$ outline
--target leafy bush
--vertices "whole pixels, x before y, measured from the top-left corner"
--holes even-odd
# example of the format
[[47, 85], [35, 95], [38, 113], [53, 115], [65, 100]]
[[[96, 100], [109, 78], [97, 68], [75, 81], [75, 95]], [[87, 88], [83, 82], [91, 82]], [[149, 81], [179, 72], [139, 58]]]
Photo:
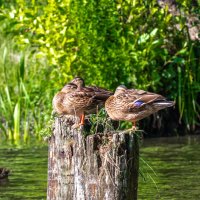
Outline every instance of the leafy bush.
[[[199, 58], [199, 40], [192, 41], [188, 34], [188, 27], [186, 24], [188, 13], [192, 11], [185, 8], [189, 1], [178, 2], [179, 8], [184, 13], [175, 16], [169, 11], [167, 6], [162, 8], [157, 4], [157, 1], [135, 1], [127, 0], [123, 1], [103, 0], [99, 1], [91, 0], [71, 0], [28, 1], [16, 0], [15, 4], [11, 6], [5, 4], [0, 14], [2, 34], [11, 36], [21, 49], [26, 52], [35, 59], [35, 63], [31, 63], [30, 67], [38, 65], [36, 71], [29, 70], [32, 75], [42, 72], [37, 79], [29, 79], [31, 85], [35, 83], [35, 90], [32, 90], [32, 85], [27, 91], [31, 95], [32, 111], [37, 104], [41, 105], [37, 112], [42, 112], [49, 116], [52, 96], [60, 87], [74, 76], [78, 75], [85, 78], [87, 84], [96, 84], [113, 90], [120, 84], [124, 84], [130, 87], [134, 87], [146, 89], [163, 94], [172, 99], [176, 99], [181, 119], [183, 118], [188, 129], [195, 128], [199, 119], [199, 102], [197, 102], [198, 94], [200, 89]], [[45, 60], [46, 64], [39, 66], [40, 60]], [[191, 12], [199, 12], [195, 10]], [[49, 81], [42, 81], [46, 79]]]

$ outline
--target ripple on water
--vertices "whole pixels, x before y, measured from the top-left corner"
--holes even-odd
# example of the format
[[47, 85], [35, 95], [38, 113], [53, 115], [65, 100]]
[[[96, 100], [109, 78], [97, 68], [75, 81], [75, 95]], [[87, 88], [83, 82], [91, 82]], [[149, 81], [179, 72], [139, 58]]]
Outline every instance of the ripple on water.
[[[178, 138], [170, 138], [146, 139], [142, 145], [141, 150], [140, 169], [142, 176], [140, 176], [139, 185], [139, 200], [200, 200], [200, 158], [199, 154], [200, 148], [200, 137], [180, 137]], [[8, 180], [0, 183], [0, 200], [31, 200], [35, 199], [39, 200], [46, 199], [47, 173], [47, 145], [39, 145], [35, 146], [34, 144], [31, 146], [27, 146], [18, 148], [10, 146], [0, 146], [0, 166], [9, 168], [12, 172]]]
[[35, 199], [39, 200], [46, 199], [47, 174], [47, 145], [35, 146], [35, 144], [31, 146], [19, 147], [21, 148], [15, 147], [11, 147], [7, 148], [0, 146], [0, 166], [5, 167], [11, 170], [11, 174], [8, 180], [0, 181], [0, 200], [30, 200]]
[[[171, 138], [153, 139], [145, 140], [142, 148], [141, 149], [141, 157], [147, 162], [149, 166], [141, 161], [140, 166], [147, 180], [144, 182], [140, 176], [139, 184], [139, 199], [152, 200], [150, 199], [183, 200], [189, 199], [196, 200], [200, 200], [200, 192], [199, 188], [200, 182], [200, 158], [198, 154], [200, 147], [200, 137], [196, 137], [191, 137], [175, 138]], [[156, 174], [155, 176], [154, 171]]]

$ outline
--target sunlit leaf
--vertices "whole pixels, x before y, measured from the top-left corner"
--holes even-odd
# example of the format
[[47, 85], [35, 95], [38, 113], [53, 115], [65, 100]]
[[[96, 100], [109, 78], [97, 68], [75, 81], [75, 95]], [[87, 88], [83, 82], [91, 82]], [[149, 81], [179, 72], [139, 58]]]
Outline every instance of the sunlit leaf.
[[18, 101], [15, 106], [14, 111], [13, 117], [14, 119], [14, 138], [16, 141], [20, 139], [20, 102]]

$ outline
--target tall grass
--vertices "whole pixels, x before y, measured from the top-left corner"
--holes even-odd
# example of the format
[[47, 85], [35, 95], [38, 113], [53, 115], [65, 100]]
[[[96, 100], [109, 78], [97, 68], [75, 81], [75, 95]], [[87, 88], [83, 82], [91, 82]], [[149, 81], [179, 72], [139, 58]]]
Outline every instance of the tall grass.
[[1, 133], [11, 139], [22, 138], [26, 140], [31, 133], [37, 134], [44, 126], [50, 117], [51, 109], [51, 100], [55, 92], [74, 76], [79, 75], [86, 79], [86, 84], [94, 84], [114, 90], [120, 84], [145, 89], [162, 94], [172, 99], [176, 99], [179, 117], [179, 121], [175, 118], [177, 124], [181, 123], [189, 130], [194, 130], [199, 124], [200, 105], [198, 101], [200, 76], [200, 52], [199, 41], [192, 41], [188, 35], [188, 28], [186, 24], [186, 13], [188, 13], [183, 6], [183, 15], [174, 16], [168, 12], [168, 7], [163, 8], [159, 7], [156, 0], [150, 1], [115, 1], [111, 0], [95, 1], [65, 0], [61, 3], [60, 1], [25, 1], [15, 0], [16, 4], [2, 6], [0, 13], [0, 33], [2, 33], [0, 51], [0, 85], [2, 89], [0, 93], [0, 107]]
[[[14, 141], [18, 141], [22, 139], [25, 141], [29, 139], [30, 135], [34, 135], [39, 139], [39, 130], [43, 129], [44, 122], [48, 120], [51, 112], [51, 96], [48, 100], [48, 95], [52, 93], [48, 87], [41, 88], [42, 86], [41, 82], [45, 82], [46, 77], [43, 77], [45, 73], [47, 73], [45, 62], [38, 61], [34, 56], [29, 57], [30, 52], [28, 51], [21, 52], [14, 44], [12, 40], [5, 41], [1, 44], [0, 49], [0, 55], [2, 59], [0, 63], [0, 88], [1, 86], [0, 95], [0, 132], [4, 137]], [[49, 109], [45, 108], [49, 107]]]

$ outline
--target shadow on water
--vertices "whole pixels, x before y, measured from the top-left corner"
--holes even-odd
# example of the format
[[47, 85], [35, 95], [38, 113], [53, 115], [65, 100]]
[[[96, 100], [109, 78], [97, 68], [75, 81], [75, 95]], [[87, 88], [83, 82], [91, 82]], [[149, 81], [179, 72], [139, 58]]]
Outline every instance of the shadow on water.
[[[139, 200], [184, 200], [189, 199], [196, 200], [200, 200], [200, 192], [199, 188], [200, 182], [200, 159], [199, 155], [200, 147], [200, 137], [184, 137], [180, 138], [145, 139], [141, 148], [140, 170], [144, 177], [140, 176], [139, 187]], [[8, 179], [0, 180], [0, 200], [30, 200], [35, 199], [39, 200], [46, 199], [47, 175], [47, 144], [37, 144], [33, 143], [30, 145], [22, 146], [18, 147], [6, 144], [0, 146], [0, 167], [5, 167], [11, 170], [11, 174]]]

